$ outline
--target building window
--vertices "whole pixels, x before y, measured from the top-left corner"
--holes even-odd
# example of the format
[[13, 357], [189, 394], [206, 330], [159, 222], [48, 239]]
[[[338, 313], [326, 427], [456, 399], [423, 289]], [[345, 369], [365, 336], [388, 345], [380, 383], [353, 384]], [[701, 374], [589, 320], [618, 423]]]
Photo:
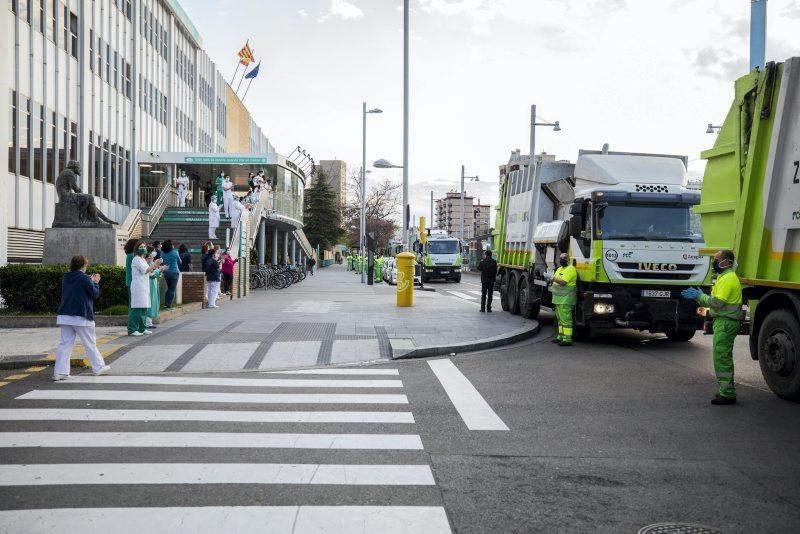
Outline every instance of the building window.
[[131, 78], [131, 64], [125, 61], [124, 78], [123, 91], [126, 98], [131, 99], [132, 95]]
[[21, 111], [19, 124], [20, 166], [20, 175], [27, 177], [31, 177], [30, 166], [29, 147], [31, 147], [31, 103], [29, 99], [25, 97], [20, 97]]
[[[105, 165], [103, 165], [102, 172], [102, 178], [103, 198], [109, 199], [109, 186], [110, 186], [108, 178], [109, 178], [107, 170], [109, 168]], [[103, 141], [102, 148], [102, 152], [103, 162], [105, 163], [109, 161], [109, 151], [108, 153], [109, 143], [107, 139]]]
[[77, 122], [71, 122], [70, 127], [70, 155], [71, 159], [79, 159], [77, 148]]
[[122, 202], [127, 205], [130, 205], [130, 198], [129, 194], [130, 190], [130, 183], [129, 174], [131, 157], [130, 156], [130, 151], [127, 150], [123, 153], [125, 154], [124, 167], [124, 181], [123, 198]]
[[94, 135], [93, 131], [89, 131], [88, 144], [88, 155], [89, 157], [88, 164], [85, 170], [87, 178], [86, 192], [89, 193], [95, 194], [96, 188], [95, 190], [96, 185], [92, 179], [92, 175], [94, 172]]
[[132, 0], [125, 0], [124, 3], [124, 12], [126, 17], [130, 22], [132, 19]]
[[58, 0], [52, 0], [51, 4], [50, 15], [47, 21], [47, 38], [55, 43], [57, 37], [56, 26], [56, 17], [58, 6]]
[[15, 174], [16, 170], [17, 127], [16, 98], [16, 91], [12, 90], [10, 96], [10, 106], [9, 111], [10, 115], [9, 119], [8, 144], [8, 172]]
[[93, 159], [94, 163], [94, 195], [100, 197], [102, 194], [102, 155], [100, 147], [101, 138], [98, 134], [96, 141], [96, 143], [92, 148], [94, 155]]
[[33, 126], [33, 130], [31, 134], [33, 150], [33, 176], [35, 180], [41, 181], [43, 176], [42, 168], [43, 164], [42, 157], [42, 153], [46, 128], [44, 122], [44, 106], [39, 106], [33, 105], [33, 112], [36, 114], [32, 121]]
[[8, 3], [8, 7], [11, 12], [16, 14], [16, 0], [9, 0]]
[[76, 60], [78, 56], [78, 17], [65, 6], [64, 7], [64, 24], [63, 28], [64, 38], [64, 43], [65, 48]]
[[119, 57], [118, 52], [114, 51], [113, 74], [113, 81], [112, 85], [116, 90], [119, 86], [118, 80], [119, 72]]
[[30, 23], [30, 19], [29, 2], [31, 0], [18, 0], [18, 11], [21, 16], [22, 20], [26, 21], [26, 22]]
[[32, 18], [31, 29], [35, 29], [41, 33], [44, 33], [44, 29], [43, 25], [44, 21], [44, 17], [43, 8], [44, 10], [43, 0], [29, 0], [30, 8], [32, 12]]
[[110, 161], [110, 191], [109, 200], [113, 201], [117, 201], [117, 191], [118, 183], [117, 176], [118, 178], [117, 169], [117, 145], [112, 143], [111, 148], [109, 153]]

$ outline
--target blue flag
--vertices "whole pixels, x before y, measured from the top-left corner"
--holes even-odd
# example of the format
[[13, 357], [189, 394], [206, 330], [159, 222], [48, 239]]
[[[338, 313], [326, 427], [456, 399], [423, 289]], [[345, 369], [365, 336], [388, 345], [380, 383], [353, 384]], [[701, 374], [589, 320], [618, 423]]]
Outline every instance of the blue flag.
[[243, 77], [246, 79], [252, 79], [256, 78], [259, 72], [260, 64], [260, 60], [259, 63], [248, 73]]

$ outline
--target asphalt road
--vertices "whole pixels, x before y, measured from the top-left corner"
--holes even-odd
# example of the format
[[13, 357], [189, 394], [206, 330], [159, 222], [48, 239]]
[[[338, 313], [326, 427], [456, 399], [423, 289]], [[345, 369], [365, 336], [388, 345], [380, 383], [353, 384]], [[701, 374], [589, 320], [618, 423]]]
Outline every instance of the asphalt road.
[[[103, 378], [52, 384], [43, 370], [0, 387], [0, 532], [68, 531], [79, 524], [85, 532], [100, 531], [103, 522], [86, 529], [88, 519], [105, 518], [118, 532], [148, 531], [375, 532], [636, 532], [647, 524], [672, 521], [705, 525], [726, 533], [797, 532], [800, 521], [800, 405], [781, 401], [768, 392], [742, 341], [736, 355], [739, 405], [718, 407], [708, 404], [715, 390], [710, 366], [708, 337], [674, 345], [661, 337], [626, 332], [600, 336], [567, 349], [550, 345], [551, 319], [543, 313], [543, 332], [534, 340], [504, 349], [456, 356], [436, 370], [427, 359], [358, 367], [397, 375], [297, 375], [257, 373], [181, 375], [180, 379], [251, 379], [260, 383], [111, 383]], [[509, 430], [474, 430], [486, 422]], [[319, 394], [353, 395], [357, 397], [312, 397]], [[51, 413], [45, 409], [90, 411]]]

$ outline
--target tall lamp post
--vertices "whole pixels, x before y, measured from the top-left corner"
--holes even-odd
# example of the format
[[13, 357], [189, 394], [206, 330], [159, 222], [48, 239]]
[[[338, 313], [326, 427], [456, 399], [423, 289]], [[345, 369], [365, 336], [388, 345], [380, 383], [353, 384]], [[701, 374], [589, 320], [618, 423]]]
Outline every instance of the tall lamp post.
[[405, 251], [408, 247], [408, 228], [409, 224], [408, 217], [409, 190], [408, 177], [409, 153], [409, 17], [410, 11], [409, 0], [404, 0], [404, 92], [403, 115], [403, 192], [402, 197], [403, 221], [402, 240]]
[[[362, 102], [362, 159], [361, 180], [360, 197], [361, 195], [359, 240], [359, 249], [362, 260], [365, 256], [366, 234], [365, 218], [366, 206], [366, 189], [365, 185], [366, 179], [366, 124], [367, 114], [379, 114], [383, 111], [378, 108], [374, 108], [368, 111], [366, 102]], [[363, 285], [366, 281], [366, 276], [365, 269], [361, 269], [361, 282]]]
[[553, 131], [557, 132], [561, 131], [560, 125], [560, 121], [551, 122], [545, 121], [537, 122], [536, 109], [536, 105], [531, 105], [530, 130], [530, 145], [529, 149], [530, 157], [528, 172], [533, 174], [533, 198], [534, 198], [530, 220], [532, 227], [528, 235], [532, 235], [535, 230], [538, 222], [539, 199], [541, 186], [540, 179], [535, 171], [535, 129], [539, 126], [549, 126], [553, 127]]
[[465, 219], [464, 212], [465, 208], [464, 204], [465, 198], [465, 179], [468, 179], [470, 181], [479, 181], [479, 176], [465, 176], [465, 167], [463, 164], [461, 167], [461, 183], [460, 206], [460, 239], [462, 246], [464, 242], [464, 231]]

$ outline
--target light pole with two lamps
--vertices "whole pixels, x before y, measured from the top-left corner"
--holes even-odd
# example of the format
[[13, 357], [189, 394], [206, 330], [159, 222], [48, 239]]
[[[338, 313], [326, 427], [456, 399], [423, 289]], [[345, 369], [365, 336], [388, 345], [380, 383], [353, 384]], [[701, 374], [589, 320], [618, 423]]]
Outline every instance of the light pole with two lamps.
[[[359, 250], [362, 260], [365, 256], [366, 240], [366, 189], [365, 185], [367, 172], [366, 167], [366, 124], [367, 114], [379, 114], [383, 111], [377, 107], [367, 111], [367, 104], [363, 101], [362, 106], [362, 165], [360, 194], [361, 198], [360, 215], [359, 242]], [[363, 285], [366, 281], [366, 276], [365, 269], [362, 268], [361, 275], [361, 282]]]
[[722, 126], [716, 126], [712, 124], [714, 123], [708, 123], [707, 129], [706, 132], [707, 134], [718, 133]]
[[535, 128], [539, 126], [552, 126], [555, 132], [561, 131], [560, 125], [559, 121], [552, 122], [544, 121], [537, 122], [536, 109], [536, 105], [531, 105], [530, 132], [530, 147], [529, 145], [530, 160], [528, 168], [529, 173], [533, 173], [533, 193], [534, 201], [532, 207], [532, 211], [530, 219], [532, 226], [531, 234], [535, 231], [538, 220], [539, 196], [541, 185], [540, 180], [535, 171]]

